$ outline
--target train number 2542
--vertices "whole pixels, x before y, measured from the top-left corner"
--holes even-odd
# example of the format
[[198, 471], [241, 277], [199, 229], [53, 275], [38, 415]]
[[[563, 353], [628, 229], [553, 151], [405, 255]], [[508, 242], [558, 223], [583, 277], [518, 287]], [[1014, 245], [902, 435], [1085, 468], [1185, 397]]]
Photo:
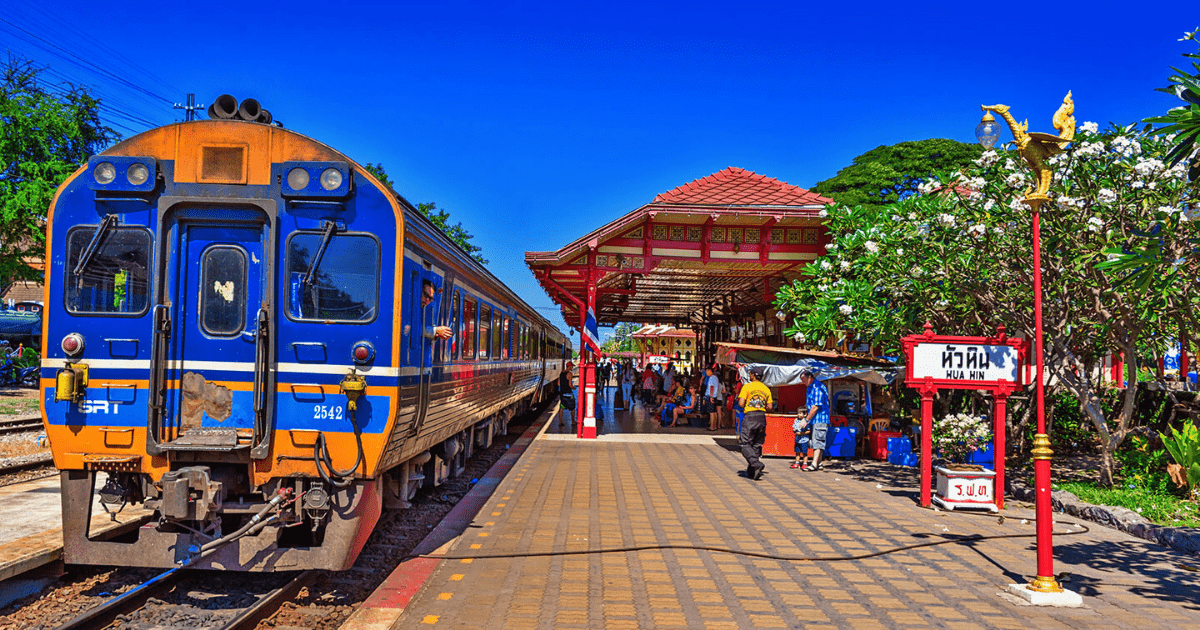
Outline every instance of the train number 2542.
[[340, 405], [315, 405], [313, 411], [313, 419], [320, 420], [342, 420], [344, 417], [344, 407]]

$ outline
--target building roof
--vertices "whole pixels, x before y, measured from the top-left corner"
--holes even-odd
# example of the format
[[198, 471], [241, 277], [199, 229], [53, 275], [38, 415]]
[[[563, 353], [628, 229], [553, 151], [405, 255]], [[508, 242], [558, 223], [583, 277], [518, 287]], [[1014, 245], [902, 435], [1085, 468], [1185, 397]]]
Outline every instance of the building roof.
[[822, 255], [830, 236], [819, 211], [832, 200], [779, 180], [736, 167], [730, 167], [657, 195], [654, 200], [552, 251], [525, 253], [526, 263], [547, 293], [561, 308], [568, 324], [580, 321], [590, 285], [596, 288], [595, 320], [601, 325], [632, 321], [689, 326], [712, 319], [722, 321], [770, 307], [778, 287], [797, 278], [803, 266]]
[[682, 329], [669, 325], [658, 325], [650, 324], [644, 326], [636, 332], [632, 333], [631, 337], [642, 338], [661, 337], [696, 338], [696, 332], [689, 329]]
[[732, 166], [705, 177], [697, 179], [656, 196], [653, 202], [657, 204], [682, 205], [762, 206], [823, 206], [834, 202], [830, 199], [791, 184], [744, 169]]

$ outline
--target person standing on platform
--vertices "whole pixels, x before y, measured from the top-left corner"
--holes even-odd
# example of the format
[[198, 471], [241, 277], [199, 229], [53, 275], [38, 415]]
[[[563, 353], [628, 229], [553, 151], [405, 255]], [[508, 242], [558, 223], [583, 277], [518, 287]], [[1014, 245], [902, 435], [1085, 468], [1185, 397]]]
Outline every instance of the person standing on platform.
[[632, 361], [627, 359], [623, 366], [622, 375], [622, 387], [624, 398], [629, 406], [632, 407], [634, 403], [632, 396], [632, 391], [637, 379], [637, 374], [632, 364]]
[[662, 381], [662, 392], [670, 397], [676, 381], [677, 375], [674, 369], [673, 363], [668, 363], [666, 369], [663, 374]]
[[806, 418], [811, 428], [810, 447], [814, 453], [812, 463], [804, 467], [804, 471], [814, 471], [820, 469], [822, 455], [827, 445], [828, 431], [830, 420], [830, 401], [827, 387], [817, 379], [811, 370], [804, 370], [801, 375], [801, 381], [806, 387], [806, 403], [808, 410]]
[[748, 465], [746, 473], [748, 478], [759, 481], [766, 466], [760, 461], [766, 430], [766, 412], [773, 407], [773, 399], [771, 391], [761, 380], [764, 368], [755, 367], [750, 369], [751, 381], [742, 387], [739, 396], [739, 402], [745, 411], [739, 434], [739, 445]]
[[[574, 365], [573, 361], [567, 361], [559, 377], [558, 386], [561, 400], [563, 408], [570, 412], [571, 418], [571, 423], [574, 424], [575, 420], [576, 400], [573, 389], [572, 376]], [[559, 414], [559, 427], [564, 426], [563, 414]]]
[[721, 405], [720, 394], [722, 387], [719, 377], [716, 375], [714, 367], [709, 367], [706, 371], [706, 377], [704, 387], [704, 400], [702, 412], [707, 412], [709, 416], [709, 431], [715, 431], [721, 428]]
[[655, 398], [656, 386], [656, 374], [648, 363], [642, 375], [642, 386], [643, 402], [645, 407], [650, 407]]

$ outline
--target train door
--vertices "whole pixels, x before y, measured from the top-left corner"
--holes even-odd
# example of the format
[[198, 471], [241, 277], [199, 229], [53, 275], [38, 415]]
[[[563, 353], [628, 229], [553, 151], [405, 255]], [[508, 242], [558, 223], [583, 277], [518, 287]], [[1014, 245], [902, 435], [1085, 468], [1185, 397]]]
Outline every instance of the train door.
[[439, 318], [443, 299], [442, 276], [433, 270], [429, 263], [418, 263], [406, 257], [405, 264], [405, 287], [408, 340], [406, 347], [406, 364], [416, 369], [416, 411], [412, 428], [412, 434], [418, 433], [427, 415], [435, 352], [435, 348], [447, 342], [438, 338], [437, 331], [441, 322]]
[[256, 444], [265, 432], [262, 390], [265, 384], [268, 312], [264, 307], [264, 252], [267, 231], [264, 224], [185, 222], [178, 223], [176, 267], [169, 276], [176, 286], [167, 288], [175, 303], [171, 304], [172, 340], [168, 369], [167, 408], [171, 410], [177, 438], [163, 446], [169, 450], [236, 450]]

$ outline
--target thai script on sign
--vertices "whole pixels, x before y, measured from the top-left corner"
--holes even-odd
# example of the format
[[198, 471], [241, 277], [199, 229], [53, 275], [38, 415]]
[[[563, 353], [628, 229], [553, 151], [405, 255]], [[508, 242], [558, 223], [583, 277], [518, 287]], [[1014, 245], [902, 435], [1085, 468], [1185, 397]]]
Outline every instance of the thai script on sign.
[[949, 479], [949, 498], [961, 500], [971, 500], [992, 501], [992, 480], [964, 479]]

